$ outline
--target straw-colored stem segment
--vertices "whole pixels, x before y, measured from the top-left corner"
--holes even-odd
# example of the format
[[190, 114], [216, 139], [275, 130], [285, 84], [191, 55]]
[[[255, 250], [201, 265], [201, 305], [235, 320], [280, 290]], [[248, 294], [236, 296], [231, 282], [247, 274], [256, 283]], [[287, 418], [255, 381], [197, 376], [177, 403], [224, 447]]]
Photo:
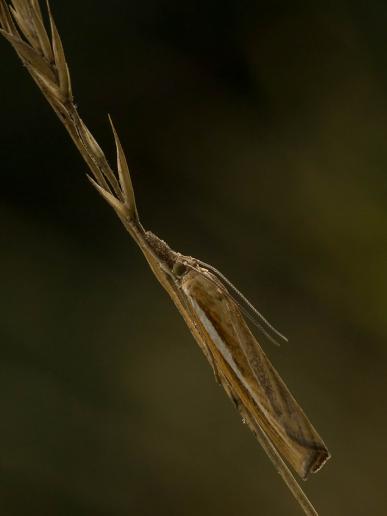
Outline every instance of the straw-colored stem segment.
[[318, 516], [317, 512], [303, 490], [302, 489], [285, 463], [280, 456], [272, 443], [268, 438], [263, 431], [261, 431], [255, 427], [254, 432], [260, 444], [270, 459], [278, 473], [280, 475], [298, 503], [303, 510], [306, 516]]

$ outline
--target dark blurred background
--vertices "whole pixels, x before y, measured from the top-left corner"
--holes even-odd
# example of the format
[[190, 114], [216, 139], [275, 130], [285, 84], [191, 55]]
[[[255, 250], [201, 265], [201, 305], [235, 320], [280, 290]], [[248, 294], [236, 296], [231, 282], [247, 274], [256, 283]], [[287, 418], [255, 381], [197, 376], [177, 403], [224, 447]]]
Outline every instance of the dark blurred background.
[[[65, 47], [79, 110], [112, 162], [115, 153], [106, 113], [112, 114], [127, 152], [143, 223], [181, 252], [209, 262], [226, 274], [291, 341], [279, 348], [266, 344], [266, 351], [329, 446], [333, 457], [324, 470], [303, 485], [322, 515], [386, 515], [386, 476], [387, 240], [387, 2], [378, 1], [295, 2], [136, 0], [106, 1], [51, 1]], [[184, 323], [116, 217], [85, 179], [86, 168], [69, 138], [5, 40], [0, 40], [1, 77], [0, 326], [0, 509], [7, 516], [238, 515], [298, 515], [301, 511], [223, 392]]]

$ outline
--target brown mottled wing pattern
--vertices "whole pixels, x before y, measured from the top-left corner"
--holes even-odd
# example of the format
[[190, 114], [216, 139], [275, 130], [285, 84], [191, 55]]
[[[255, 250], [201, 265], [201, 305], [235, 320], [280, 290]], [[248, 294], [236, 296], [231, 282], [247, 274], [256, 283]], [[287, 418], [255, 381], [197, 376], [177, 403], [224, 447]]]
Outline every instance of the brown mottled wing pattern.
[[311, 473], [318, 470], [330, 456], [325, 445], [266, 356], [248, 327], [238, 307], [220, 281], [209, 272], [200, 272], [192, 270], [182, 278], [182, 288], [200, 322], [201, 329], [200, 333], [206, 335], [204, 340], [213, 359], [219, 377], [225, 380], [224, 388], [237, 405], [253, 431], [258, 426], [275, 445], [277, 450], [303, 479]]

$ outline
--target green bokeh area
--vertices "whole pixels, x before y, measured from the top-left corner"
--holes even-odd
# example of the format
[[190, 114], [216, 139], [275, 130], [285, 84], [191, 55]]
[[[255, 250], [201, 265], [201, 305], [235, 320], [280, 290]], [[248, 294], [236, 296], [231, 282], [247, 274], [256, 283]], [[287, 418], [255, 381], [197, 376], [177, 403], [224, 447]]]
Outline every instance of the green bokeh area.
[[[106, 115], [111, 113], [127, 153], [143, 224], [181, 252], [209, 262], [225, 273], [290, 340], [279, 348], [263, 342], [265, 349], [334, 455], [324, 470], [303, 485], [322, 516], [382, 516], [386, 514], [386, 480], [387, 240], [387, 3], [379, 1], [294, 2], [131, 0], [68, 2], [51, 2], [64, 43], [80, 113], [113, 163], [114, 147]], [[301, 512], [220, 387], [186, 326], [110, 208], [99, 197], [85, 178], [86, 168], [67, 135], [5, 40], [0, 41], [1, 82], [0, 297], [0, 511], [5, 516], [128, 516], [237, 516], [296, 516]]]

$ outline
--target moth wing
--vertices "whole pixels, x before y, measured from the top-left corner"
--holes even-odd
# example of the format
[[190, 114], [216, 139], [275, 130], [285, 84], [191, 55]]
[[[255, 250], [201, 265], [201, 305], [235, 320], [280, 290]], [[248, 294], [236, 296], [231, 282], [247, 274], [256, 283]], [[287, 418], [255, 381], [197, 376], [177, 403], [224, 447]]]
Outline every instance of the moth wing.
[[220, 378], [226, 378], [225, 390], [237, 405], [252, 429], [256, 434], [263, 431], [275, 445], [278, 451], [302, 478], [306, 478], [310, 473], [318, 470], [329, 457], [326, 446], [268, 359], [247, 325], [238, 307], [219, 280], [208, 272], [190, 271], [183, 280], [182, 287], [200, 323], [201, 333], [213, 359]]
[[273, 429], [273, 433], [278, 435], [279, 447], [297, 472], [302, 478], [306, 478], [312, 472], [318, 471], [329, 457], [329, 453], [323, 441], [263, 351], [255, 337], [250, 330], [238, 308], [232, 300], [227, 300], [230, 310], [231, 319], [235, 333], [256, 380], [255, 389], [259, 390], [259, 395], [263, 391], [266, 397], [265, 409], [269, 405], [270, 409], [268, 419], [270, 421], [269, 430]]

